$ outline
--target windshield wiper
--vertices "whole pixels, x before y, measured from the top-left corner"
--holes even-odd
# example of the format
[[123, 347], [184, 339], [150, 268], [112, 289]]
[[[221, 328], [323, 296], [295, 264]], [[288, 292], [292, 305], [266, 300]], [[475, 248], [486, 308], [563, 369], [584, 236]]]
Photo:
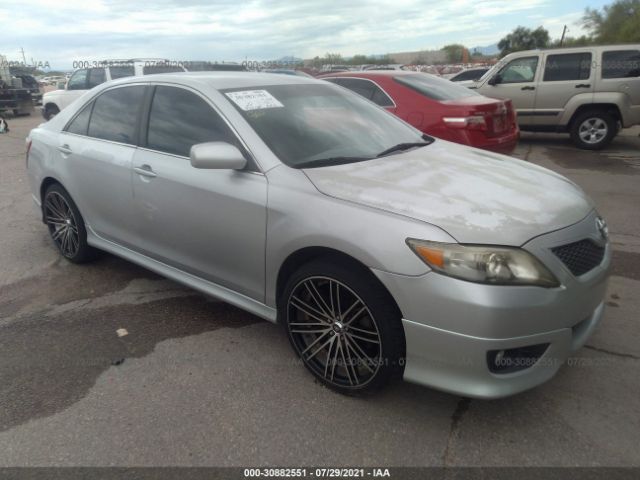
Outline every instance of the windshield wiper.
[[389, 155], [393, 153], [407, 150], [411, 148], [422, 147], [431, 144], [433, 140], [428, 141], [426, 137], [425, 142], [421, 142], [401, 143], [393, 146], [377, 154], [377, 157], [383, 157]]
[[321, 159], [308, 160], [294, 164], [296, 168], [311, 168], [328, 166], [345, 164], [358, 162], [363, 161], [370, 160], [374, 157], [358, 157], [341, 156], [337, 157], [332, 157]]

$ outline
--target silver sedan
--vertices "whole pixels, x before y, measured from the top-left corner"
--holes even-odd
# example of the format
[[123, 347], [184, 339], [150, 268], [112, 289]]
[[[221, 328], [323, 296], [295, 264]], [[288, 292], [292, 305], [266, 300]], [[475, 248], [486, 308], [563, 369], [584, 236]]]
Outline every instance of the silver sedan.
[[215, 73], [159, 75], [113, 81], [89, 91], [51, 121], [33, 130], [27, 140], [28, 172], [34, 200], [57, 248], [69, 261], [80, 263], [94, 258], [99, 250], [107, 251], [283, 326], [292, 346], [310, 372], [329, 387], [344, 393], [370, 392], [397, 378], [468, 396], [490, 398], [514, 394], [550, 379], [570, 354], [583, 345], [601, 319], [611, 254], [606, 225], [584, 193], [566, 178], [523, 161], [430, 138], [369, 101], [338, 86], [312, 79], [271, 74]]

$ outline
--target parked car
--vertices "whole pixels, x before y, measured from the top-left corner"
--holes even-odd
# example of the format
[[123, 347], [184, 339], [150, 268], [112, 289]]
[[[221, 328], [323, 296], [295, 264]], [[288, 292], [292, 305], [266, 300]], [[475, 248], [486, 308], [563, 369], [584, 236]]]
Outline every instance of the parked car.
[[289, 75], [294, 75], [301, 76], [309, 78], [314, 78], [314, 77], [305, 72], [299, 70], [291, 69], [266, 69], [261, 71], [263, 72], [261, 73], [273, 73]]
[[69, 78], [63, 88], [45, 93], [42, 98], [42, 115], [48, 121], [87, 91], [107, 81], [130, 76], [138, 76], [163, 73], [180, 72], [186, 71], [185, 67], [160, 59], [133, 59], [131, 60], [121, 60], [105, 61], [104, 66], [93, 68], [85, 68], [76, 70]]
[[97, 87], [54, 118], [30, 132], [27, 147], [27, 169], [33, 196], [55, 245], [66, 259], [77, 264], [93, 258], [96, 248], [107, 251], [281, 325], [302, 362], [321, 382], [341, 392], [353, 393], [374, 390], [396, 377], [466, 396], [490, 398], [508, 395], [536, 386], [552, 377], [567, 357], [585, 343], [601, 318], [611, 255], [606, 226], [587, 196], [573, 183], [555, 173], [523, 161], [428, 137], [369, 101], [331, 83], [302, 77], [253, 73], [177, 74], [124, 79]]
[[613, 45], [545, 50], [522, 51], [508, 55], [489, 71], [473, 86], [482, 94], [496, 98], [508, 98], [512, 100], [517, 111], [521, 130], [569, 133], [574, 144], [583, 149], [596, 150], [606, 147], [622, 128], [640, 124], [640, 45]]
[[184, 65], [186, 70], [191, 72], [204, 71], [248, 71], [246, 67], [242, 64], [234, 62], [225, 62], [195, 61], [189, 61]]
[[336, 73], [319, 77], [351, 90], [361, 95], [398, 116], [423, 132], [453, 142], [504, 153], [511, 153], [517, 144], [519, 133], [513, 107], [510, 101], [490, 99], [471, 90], [446, 80], [427, 74], [394, 70], [396, 71], [375, 71]]
[[466, 69], [448, 78], [450, 81], [455, 82], [459, 85], [464, 86], [471, 86], [483, 76], [489, 69], [489, 67], [483, 67], [479, 68], [472, 68]]
[[363, 68], [363, 70], [370, 71], [374, 71], [395, 70], [403, 70], [404, 65], [402, 64], [391, 64], [387, 65], [377, 65], [369, 66], [365, 68]]

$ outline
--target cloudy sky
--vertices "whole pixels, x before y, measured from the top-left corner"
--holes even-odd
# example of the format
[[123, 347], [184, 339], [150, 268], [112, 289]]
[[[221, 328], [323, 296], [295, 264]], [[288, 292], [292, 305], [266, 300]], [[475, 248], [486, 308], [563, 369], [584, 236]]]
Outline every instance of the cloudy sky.
[[437, 48], [449, 43], [463, 43], [469, 47], [493, 44], [519, 24], [529, 27], [545, 26], [554, 38], [561, 35], [563, 25], [568, 24], [571, 36], [583, 33], [577, 23], [587, 6], [598, 8], [610, 2], [606, 0], [276, 0], [11, 0], [0, 3], [0, 53], [12, 60], [21, 60], [20, 48], [24, 48], [28, 60], [47, 62], [58, 68], [70, 68], [73, 61], [139, 57], [162, 57], [175, 60], [241, 61], [274, 59], [289, 55], [306, 58], [333, 52], [347, 56], [359, 53], [370, 54]]

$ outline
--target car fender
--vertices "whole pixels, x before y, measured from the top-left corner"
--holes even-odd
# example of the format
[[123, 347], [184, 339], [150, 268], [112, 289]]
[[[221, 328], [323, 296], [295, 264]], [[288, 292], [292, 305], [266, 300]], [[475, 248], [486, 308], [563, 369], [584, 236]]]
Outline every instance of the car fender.
[[565, 126], [569, 124], [579, 108], [583, 108], [593, 104], [595, 109], [599, 105], [613, 105], [617, 107], [622, 117], [623, 124], [626, 126], [626, 121], [630, 116], [630, 112], [631, 104], [629, 96], [621, 92], [593, 92], [580, 94], [573, 96], [565, 106], [560, 119], [559, 124]]
[[444, 242], [456, 242], [453, 238], [439, 227], [400, 215], [338, 199], [320, 193], [302, 171], [282, 165], [268, 172], [269, 189], [266, 256], [266, 304], [275, 307], [278, 275], [282, 266], [289, 256], [307, 248], [325, 248], [345, 254], [367, 267], [395, 274], [418, 276], [430, 271], [427, 265], [418, 258], [406, 244], [406, 238], [418, 238]]

